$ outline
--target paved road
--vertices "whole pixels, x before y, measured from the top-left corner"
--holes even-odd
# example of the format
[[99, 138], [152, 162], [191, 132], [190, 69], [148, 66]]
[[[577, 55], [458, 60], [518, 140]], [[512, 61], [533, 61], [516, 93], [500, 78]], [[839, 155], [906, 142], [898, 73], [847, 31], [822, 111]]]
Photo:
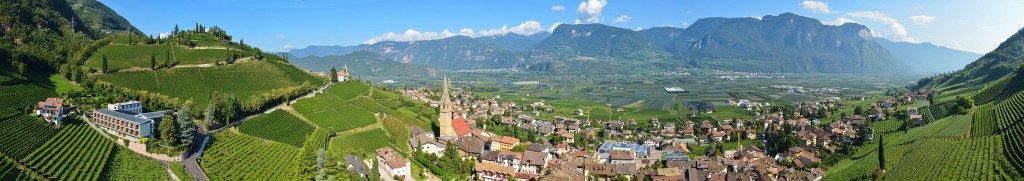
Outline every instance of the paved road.
[[[206, 133], [202, 133], [201, 129], [197, 128], [200, 133], [196, 136], [192, 146], [189, 151], [185, 153], [185, 158], [182, 162], [187, 171], [193, 176], [195, 181], [208, 181], [209, 178], [202, 169], [199, 164], [202, 153], [210, 136], [211, 135], [225, 128], [225, 126], [217, 129], [207, 131]], [[275, 110], [288, 106], [282, 103], [267, 110], [262, 113], [249, 116], [240, 120], [234, 122], [230, 125], [237, 125], [242, 123], [245, 121], [262, 114], [269, 113]], [[311, 97], [331, 86], [333, 84], [327, 84], [298, 98], [290, 101], [289, 105], [299, 100]]]

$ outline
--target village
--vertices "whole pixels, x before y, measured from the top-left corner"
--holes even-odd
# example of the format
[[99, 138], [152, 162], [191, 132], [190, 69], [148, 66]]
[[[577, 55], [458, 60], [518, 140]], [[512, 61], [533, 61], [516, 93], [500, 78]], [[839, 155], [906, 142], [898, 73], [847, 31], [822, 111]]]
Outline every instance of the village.
[[[731, 101], [733, 106], [742, 106], [757, 113], [754, 119], [733, 119], [674, 122], [655, 120], [606, 120], [569, 118], [560, 116], [550, 120], [535, 119], [536, 114], [551, 112], [543, 100], [526, 104], [497, 98], [474, 97], [472, 93], [460, 90], [450, 90], [447, 78], [440, 93], [422, 89], [402, 91], [404, 96], [426, 102], [440, 110], [439, 125], [437, 134], [429, 128], [415, 128], [411, 133], [410, 145], [421, 155], [425, 154], [437, 158], [445, 154], [457, 153], [459, 158], [473, 162], [472, 178], [478, 180], [820, 180], [825, 173], [824, 166], [833, 164], [857, 146], [870, 143], [875, 134], [868, 123], [885, 119], [906, 119], [910, 126], [922, 125], [922, 117], [915, 107], [908, 107], [904, 110], [895, 110], [914, 101], [928, 99], [928, 93], [914, 92], [882, 99], [865, 107], [857, 106], [854, 114], [832, 115], [850, 105], [836, 97], [824, 98], [813, 102], [782, 106], [746, 101]], [[408, 160], [387, 154], [390, 148], [381, 148], [378, 158], [389, 165], [380, 178], [409, 178]], [[823, 118], [839, 116], [830, 123], [820, 122]], [[349, 168], [362, 168], [364, 176], [366, 166], [353, 165]], [[574, 116], [584, 116], [584, 110], [578, 110]], [[439, 96], [441, 100], [432, 100], [430, 96]], [[695, 147], [704, 147], [703, 151], [695, 151]], [[752, 145], [741, 145], [755, 139]]]
[[[477, 97], [467, 91], [450, 89], [449, 79], [445, 78], [441, 92], [424, 89], [401, 90], [402, 95], [415, 100], [422, 101], [439, 110], [436, 128], [411, 128], [409, 144], [416, 153], [410, 158], [404, 158], [389, 146], [375, 151], [381, 175], [385, 180], [412, 179], [411, 163], [442, 164], [432, 161], [447, 154], [456, 154], [461, 161], [472, 162], [472, 178], [482, 180], [820, 180], [825, 172], [823, 165], [830, 165], [856, 146], [871, 142], [875, 132], [866, 125], [871, 122], [886, 119], [905, 119], [909, 126], [920, 126], [923, 118], [916, 107], [896, 108], [928, 99], [929, 93], [913, 92], [881, 99], [865, 107], [857, 106], [851, 115], [833, 113], [850, 106], [839, 97], [831, 97], [811, 102], [789, 105], [774, 105], [743, 100], [730, 100], [728, 104], [754, 112], [754, 119], [728, 119], [695, 121], [643, 120], [632, 119], [620, 120], [590, 119], [589, 111], [578, 109], [573, 116], [585, 119], [557, 116], [553, 119], [536, 119], [541, 114], [550, 113], [552, 108], [544, 100], [528, 103], [491, 97]], [[175, 115], [173, 111], [142, 112], [142, 103], [134, 100], [109, 104], [85, 116], [91, 125], [130, 144], [143, 144], [154, 135], [162, 118]], [[38, 103], [35, 114], [56, 125], [67, 116], [80, 112], [60, 98], [50, 98]], [[352, 155], [346, 155], [348, 170], [364, 177], [370, 174], [366, 162]], [[825, 123], [820, 120], [836, 116], [834, 121]]]

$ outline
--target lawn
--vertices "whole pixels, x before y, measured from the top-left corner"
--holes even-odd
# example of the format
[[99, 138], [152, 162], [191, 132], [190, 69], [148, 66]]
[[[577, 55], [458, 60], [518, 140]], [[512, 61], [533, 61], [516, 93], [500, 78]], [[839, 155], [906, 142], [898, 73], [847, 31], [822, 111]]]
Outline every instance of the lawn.
[[55, 86], [55, 90], [59, 93], [65, 93], [73, 91], [80, 91], [83, 89], [82, 88], [78, 86], [73, 84], [69, 81], [63, 77], [57, 74], [54, 74], [49, 77], [49, 79], [54, 86]]
[[233, 94], [243, 103], [248, 102], [254, 96], [270, 92], [277, 89], [300, 86], [304, 81], [309, 81], [314, 85], [320, 83], [317, 78], [307, 73], [300, 74], [288, 73], [292, 70], [286, 70], [290, 65], [286, 66], [276, 65], [285, 63], [264, 61], [203, 68], [201, 67], [166, 69], [151, 71], [122, 72], [97, 76], [101, 80], [115, 85], [132, 89], [149, 91], [185, 100], [194, 99], [201, 107], [205, 107], [211, 94], [215, 92]]

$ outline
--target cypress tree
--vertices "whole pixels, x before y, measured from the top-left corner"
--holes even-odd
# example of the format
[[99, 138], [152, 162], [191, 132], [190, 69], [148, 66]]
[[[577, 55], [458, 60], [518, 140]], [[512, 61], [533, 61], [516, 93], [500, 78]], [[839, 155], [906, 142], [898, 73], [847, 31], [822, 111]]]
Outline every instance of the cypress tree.
[[156, 62], [155, 53], [152, 53], [150, 59], [151, 57], [151, 69], [154, 70], [156, 69]]
[[878, 156], [879, 166], [880, 170], [884, 171], [885, 169], [884, 147], [884, 143], [883, 138], [885, 137], [880, 135], [879, 137], [878, 148]]
[[104, 54], [102, 57], [102, 71], [104, 74], [108, 73], [108, 59]]

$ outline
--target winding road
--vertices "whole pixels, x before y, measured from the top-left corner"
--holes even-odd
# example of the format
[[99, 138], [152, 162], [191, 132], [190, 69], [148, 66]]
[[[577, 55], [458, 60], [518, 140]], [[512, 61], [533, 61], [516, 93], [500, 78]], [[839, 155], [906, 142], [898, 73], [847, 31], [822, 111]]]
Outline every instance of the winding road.
[[[188, 152], [184, 153], [184, 159], [182, 162], [187, 171], [191, 174], [196, 181], [209, 181], [209, 178], [199, 164], [204, 149], [208, 141], [210, 136], [227, 127], [221, 127], [221, 128], [210, 130], [204, 133], [200, 131], [193, 142], [194, 143]], [[334, 83], [329, 83], [313, 91], [312, 91], [302, 96], [288, 102], [288, 104], [283, 103], [266, 110], [262, 113], [252, 115], [231, 123], [231, 126], [235, 126], [255, 117], [264, 114], [269, 113], [287, 106], [296, 102], [296, 101], [314, 96], [318, 92], [322, 92]], [[201, 130], [198, 127], [197, 130]]]

